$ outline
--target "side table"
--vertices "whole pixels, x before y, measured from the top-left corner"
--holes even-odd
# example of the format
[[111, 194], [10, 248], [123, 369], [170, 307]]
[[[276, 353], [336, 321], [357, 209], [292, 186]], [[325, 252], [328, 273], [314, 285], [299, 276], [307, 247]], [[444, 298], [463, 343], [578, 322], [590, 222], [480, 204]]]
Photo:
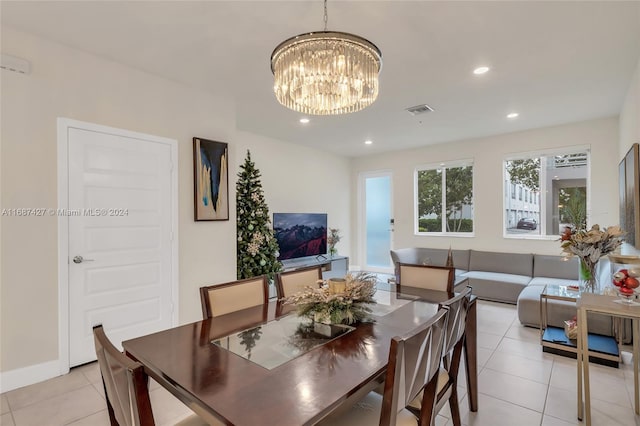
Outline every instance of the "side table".
[[[567, 285], [550, 285], [545, 286], [540, 295], [540, 340], [543, 351], [561, 355], [575, 357], [578, 351], [576, 341], [567, 338], [563, 328], [548, 325], [548, 300], [556, 300], [576, 303], [576, 301], [580, 299], [582, 294], [579, 290]], [[594, 362], [617, 368], [620, 361], [620, 356], [619, 345], [614, 337], [590, 333], [588, 341], [590, 360]]]
[[[640, 333], [639, 323], [640, 317], [640, 305], [636, 304], [632, 305], [622, 303], [614, 296], [609, 296], [587, 293], [583, 293], [577, 302], [579, 331], [577, 342], [577, 389], [578, 419], [582, 421], [584, 408], [584, 418], [586, 426], [591, 426], [589, 371], [589, 360], [586, 354], [587, 350], [586, 344], [588, 337], [587, 329], [588, 325], [587, 321], [588, 313], [599, 313], [624, 318], [632, 319], [633, 339], [634, 394], [634, 403], [636, 415], [640, 414], [640, 406], [639, 383], [638, 375], [639, 371], [640, 341], [639, 343]], [[584, 379], [584, 407], [582, 401], [583, 381]]]

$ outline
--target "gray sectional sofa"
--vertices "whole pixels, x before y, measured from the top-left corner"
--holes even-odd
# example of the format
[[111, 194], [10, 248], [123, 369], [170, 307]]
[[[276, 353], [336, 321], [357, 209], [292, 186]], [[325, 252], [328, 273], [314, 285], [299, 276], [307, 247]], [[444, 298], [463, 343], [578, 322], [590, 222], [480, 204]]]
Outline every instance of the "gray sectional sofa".
[[[473, 289], [473, 294], [481, 299], [506, 303], [517, 304], [519, 321], [524, 325], [538, 328], [540, 323], [540, 294], [546, 284], [578, 284], [578, 258], [567, 259], [563, 257], [535, 254], [506, 253], [471, 250], [452, 250], [454, 266], [456, 270], [455, 288], [470, 285]], [[448, 249], [416, 248], [391, 250], [391, 256], [396, 268], [396, 279], [398, 279], [398, 263], [446, 265]], [[564, 321], [573, 317], [576, 313], [575, 303], [556, 300], [548, 300], [547, 310], [548, 324], [563, 328]], [[612, 335], [612, 323], [610, 317], [596, 316], [588, 318], [590, 332], [607, 335]]]

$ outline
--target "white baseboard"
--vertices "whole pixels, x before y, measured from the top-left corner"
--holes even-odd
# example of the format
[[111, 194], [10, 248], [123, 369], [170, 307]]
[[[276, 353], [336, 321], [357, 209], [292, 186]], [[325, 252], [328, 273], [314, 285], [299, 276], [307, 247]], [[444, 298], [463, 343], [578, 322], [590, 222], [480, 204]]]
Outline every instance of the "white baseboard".
[[4, 393], [15, 389], [36, 383], [61, 375], [60, 370], [60, 364], [59, 360], [54, 360], [43, 363], [8, 371], [0, 372], [0, 393]]

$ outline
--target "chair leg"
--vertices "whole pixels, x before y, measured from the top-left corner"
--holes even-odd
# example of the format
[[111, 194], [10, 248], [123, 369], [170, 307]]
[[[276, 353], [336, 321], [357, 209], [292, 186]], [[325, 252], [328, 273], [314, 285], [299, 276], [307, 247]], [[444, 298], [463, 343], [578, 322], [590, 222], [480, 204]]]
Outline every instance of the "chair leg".
[[431, 426], [435, 425], [435, 419], [436, 415], [435, 410], [437, 395], [437, 379], [438, 375], [436, 374], [423, 390], [423, 396], [418, 421], [418, 426]]
[[461, 422], [460, 411], [457, 393], [457, 385], [454, 383], [452, 386], [451, 394], [449, 398], [449, 402], [451, 414], [451, 419], [454, 426], [461, 426]]

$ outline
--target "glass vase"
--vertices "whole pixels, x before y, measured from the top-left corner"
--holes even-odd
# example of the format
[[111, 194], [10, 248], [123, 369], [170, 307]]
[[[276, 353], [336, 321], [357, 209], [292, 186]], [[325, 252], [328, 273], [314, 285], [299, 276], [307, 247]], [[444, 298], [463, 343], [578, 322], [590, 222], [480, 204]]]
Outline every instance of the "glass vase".
[[595, 293], [599, 293], [599, 286], [598, 286], [596, 270], [597, 262], [592, 262], [588, 259], [580, 258], [579, 267], [579, 284], [582, 291], [590, 292]]

